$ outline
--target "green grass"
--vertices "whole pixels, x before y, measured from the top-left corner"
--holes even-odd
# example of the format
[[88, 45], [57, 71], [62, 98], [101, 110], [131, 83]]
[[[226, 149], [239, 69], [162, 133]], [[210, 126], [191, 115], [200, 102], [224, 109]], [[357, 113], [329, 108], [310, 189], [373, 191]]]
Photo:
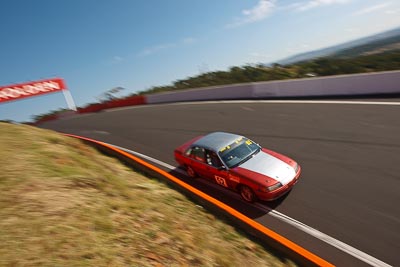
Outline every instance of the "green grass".
[[295, 266], [292, 262], [275, 256], [228, 225], [164, 184], [136, 173], [113, 158], [107, 157], [79, 141], [50, 131], [23, 125], [0, 123], [0, 266]]

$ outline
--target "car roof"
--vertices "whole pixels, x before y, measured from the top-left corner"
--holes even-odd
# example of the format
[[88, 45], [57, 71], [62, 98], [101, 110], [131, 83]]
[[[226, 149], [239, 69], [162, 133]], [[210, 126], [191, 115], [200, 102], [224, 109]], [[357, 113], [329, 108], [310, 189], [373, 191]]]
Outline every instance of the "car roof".
[[193, 143], [193, 145], [196, 145], [210, 150], [217, 151], [217, 152], [223, 148], [231, 144], [237, 140], [238, 139], [242, 137], [241, 135], [223, 132], [213, 132], [201, 138]]

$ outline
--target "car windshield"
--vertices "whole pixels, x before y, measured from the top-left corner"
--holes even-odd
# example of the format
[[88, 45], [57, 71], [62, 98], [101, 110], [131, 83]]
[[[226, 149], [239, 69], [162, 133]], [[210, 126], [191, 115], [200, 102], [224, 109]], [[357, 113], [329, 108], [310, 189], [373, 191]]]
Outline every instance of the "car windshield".
[[223, 148], [218, 152], [221, 158], [228, 167], [231, 168], [235, 167], [246, 161], [253, 155], [260, 151], [260, 146], [248, 139], [243, 137], [242, 137], [237, 140], [231, 144]]

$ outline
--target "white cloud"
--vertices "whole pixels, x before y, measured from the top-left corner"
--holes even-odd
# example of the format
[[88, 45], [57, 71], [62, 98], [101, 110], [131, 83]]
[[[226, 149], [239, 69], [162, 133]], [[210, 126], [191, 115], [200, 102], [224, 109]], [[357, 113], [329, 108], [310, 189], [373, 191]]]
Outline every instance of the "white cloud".
[[238, 18], [236, 18], [234, 22], [230, 24], [227, 25], [228, 28], [232, 28], [240, 26], [245, 24], [252, 23], [254, 22], [263, 20], [271, 13], [275, 6], [275, 0], [259, 0], [258, 4], [251, 9], [246, 9], [242, 11], [242, 17]]
[[177, 45], [173, 43], [165, 43], [167, 44], [162, 44], [153, 46], [146, 48], [140, 52], [139, 51], [138, 56], [146, 56], [151, 55], [160, 51], [163, 50], [174, 47]]
[[123, 61], [123, 58], [119, 56], [114, 56], [113, 59], [114, 62], [119, 62]]
[[306, 11], [315, 8], [323, 6], [325, 6], [337, 4], [345, 4], [350, 2], [352, 0], [310, 0], [300, 5], [298, 3], [296, 9], [298, 11]]
[[269, 59], [273, 56], [272, 55], [268, 55], [256, 52], [253, 52], [249, 54], [252, 57], [258, 59], [263, 59], [261, 60]]
[[399, 14], [400, 13], [400, 9], [395, 9], [393, 10], [389, 10], [385, 11], [385, 13], [391, 15], [395, 14]]
[[122, 63], [122, 62], [126, 60], [123, 57], [119, 56], [113, 56], [112, 58], [107, 60], [105, 63], [105, 64], [110, 65], [114, 65]]
[[136, 55], [138, 56], [141, 57], [152, 55], [161, 51], [172, 48], [184, 45], [187, 45], [195, 43], [197, 41], [195, 38], [191, 37], [187, 37], [173, 43], [168, 43], [151, 46], [144, 49], [140, 52]]
[[296, 3], [292, 3], [285, 6], [280, 6], [279, 9], [284, 10], [290, 10], [297, 9], [304, 5], [305, 4], [298, 2], [294, 2]]
[[184, 44], [191, 44], [196, 42], [196, 39], [191, 37], [187, 37], [183, 39], [182, 42]]
[[368, 7], [365, 8], [360, 10], [353, 13], [354, 16], [362, 15], [366, 14], [371, 13], [378, 10], [383, 9], [390, 5], [390, 4], [391, 3], [387, 2], [385, 3], [384, 3]]
[[274, 6], [274, 1], [260, 0], [257, 6], [256, 5], [253, 9], [247, 10], [243, 10], [242, 12], [245, 17], [246, 15], [246, 19], [250, 21], [256, 21], [264, 19], [270, 12], [271, 10]]
[[347, 32], [352, 33], [359, 31], [359, 28], [349, 27], [351, 28], [345, 28], [346, 33]]
[[291, 54], [305, 52], [313, 49], [312, 45], [308, 43], [290, 43], [286, 48], [287, 53]]

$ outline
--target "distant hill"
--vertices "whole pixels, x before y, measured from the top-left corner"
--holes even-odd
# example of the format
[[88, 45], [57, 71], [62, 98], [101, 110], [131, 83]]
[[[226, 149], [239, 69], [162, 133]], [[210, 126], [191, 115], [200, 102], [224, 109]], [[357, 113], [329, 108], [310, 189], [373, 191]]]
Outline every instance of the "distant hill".
[[338, 45], [322, 49], [299, 54], [284, 59], [277, 62], [278, 64], [285, 65], [308, 60], [320, 57], [332, 56], [343, 57], [351, 57], [363, 55], [369, 55], [388, 51], [393, 50], [400, 49], [400, 27], [395, 29], [384, 32], [345, 43]]

